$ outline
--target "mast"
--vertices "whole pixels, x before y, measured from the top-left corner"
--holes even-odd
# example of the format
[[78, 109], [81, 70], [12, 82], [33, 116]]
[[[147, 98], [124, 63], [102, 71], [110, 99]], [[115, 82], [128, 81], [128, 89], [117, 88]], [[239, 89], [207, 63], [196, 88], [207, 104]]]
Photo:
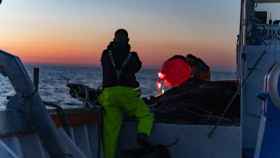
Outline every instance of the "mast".
[[241, 85], [242, 83], [243, 77], [243, 73], [244, 67], [243, 69], [242, 63], [244, 59], [244, 54], [243, 49], [244, 47], [247, 43], [247, 39], [250, 35], [251, 30], [253, 26], [254, 18], [254, 7], [255, 3], [254, 0], [241, 0], [240, 19], [240, 23], [238, 39], [237, 48], [237, 61], [238, 77], [240, 81]]

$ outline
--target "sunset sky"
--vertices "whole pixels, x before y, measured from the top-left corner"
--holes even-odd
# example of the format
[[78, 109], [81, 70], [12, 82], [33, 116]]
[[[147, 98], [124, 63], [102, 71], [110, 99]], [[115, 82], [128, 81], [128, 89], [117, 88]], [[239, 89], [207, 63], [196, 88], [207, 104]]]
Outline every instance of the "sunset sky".
[[187, 53], [192, 53], [199, 56], [212, 66], [213, 69], [220, 69], [235, 70], [235, 48], [239, 22], [240, 0], [148, 0], [51, 0], [5, 0], [0, 7], [0, 49], [6, 50], [15, 54], [22, 58], [25, 63], [80, 64], [78, 65], [99, 64], [100, 54], [112, 38], [114, 31], [118, 28], [126, 28], [129, 32], [133, 50], [138, 52], [145, 66], [158, 66], [166, 59], [176, 53], [186, 54]]

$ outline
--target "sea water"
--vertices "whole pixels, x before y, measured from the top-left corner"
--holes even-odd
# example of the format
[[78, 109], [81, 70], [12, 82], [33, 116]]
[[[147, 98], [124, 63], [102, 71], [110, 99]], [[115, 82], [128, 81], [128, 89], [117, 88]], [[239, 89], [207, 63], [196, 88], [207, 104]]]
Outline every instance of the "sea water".
[[[43, 100], [47, 101], [54, 102], [61, 105], [69, 105], [82, 104], [79, 101], [71, 97], [68, 92], [67, 83], [77, 83], [86, 85], [93, 88], [97, 88], [101, 85], [102, 79], [102, 73], [101, 68], [97, 67], [83, 66], [72, 66], [50, 65], [37, 65], [40, 69], [40, 77], [39, 92]], [[158, 69], [144, 68], [137, 75], [137, 80], [140, 82], [142, 95], [147, 96], [156, 95], [157, 93], [156, 85], [157, 75]], [[7, 101], [7, 97], [15, 94], [13, 88], [8, 79], [0, 74], [0, 107], [6, 105]], [[232, 80], [236, 79], [235, 73], [231, 72], [211, 72], [211, 76], [212, 80]], [[32, 71], [35, 65], [26, 65], [27, 71], [32, 78]]]

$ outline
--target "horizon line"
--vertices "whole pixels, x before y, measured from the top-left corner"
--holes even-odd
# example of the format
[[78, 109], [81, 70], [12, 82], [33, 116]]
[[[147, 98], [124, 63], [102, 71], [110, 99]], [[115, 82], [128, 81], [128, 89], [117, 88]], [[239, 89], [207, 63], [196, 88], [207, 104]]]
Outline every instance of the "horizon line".
[[[23, 61], [24, 65], [29, 65], [34, 66], [38, 65], [39, 66], [55, 66], [72, 67], [87, 67], [91, 68], [90, 67], [94, 68], [101, 67], [101, 65], [99, 64], [85, 64], [69, 63], [40, 63], [28, 62], [24, 62]], [[213, 72], [232, 72], [232, 73], [236, 72], [236, 69], [234, 68], [222, 68], [212, 67], [211, 70]], [[161, 66], [159, 65], [146, 65], [142, 67], [145, 69], [160, 69]]]
[[[32, 62], [24, 62], [23, 60], [24, 65], [45, 65], [60, 66], [70, 66], [85, 67], [101, 67], [101, 65], [100, 64], [96, 64], [92, 63], [93, 64], [84, 63], [86, 64], [72, 63], [44, 63], [38, 62], [40, 63]], [[160, 68], [160, 65], [152, 65], [148, 64], [148, 65], [143, 66], [143, 68]]]

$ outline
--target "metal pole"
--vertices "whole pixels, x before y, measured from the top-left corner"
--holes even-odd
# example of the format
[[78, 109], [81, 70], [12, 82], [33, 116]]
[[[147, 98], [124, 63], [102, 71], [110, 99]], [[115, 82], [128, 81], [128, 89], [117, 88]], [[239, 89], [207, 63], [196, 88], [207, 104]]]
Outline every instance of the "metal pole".
[[34, 67], [36, 68], [33, 68], [33, 83], [36, 91], [38, 91], [39, 87], [39, 83], [40, 73], [40, 69], [38, 67]]

